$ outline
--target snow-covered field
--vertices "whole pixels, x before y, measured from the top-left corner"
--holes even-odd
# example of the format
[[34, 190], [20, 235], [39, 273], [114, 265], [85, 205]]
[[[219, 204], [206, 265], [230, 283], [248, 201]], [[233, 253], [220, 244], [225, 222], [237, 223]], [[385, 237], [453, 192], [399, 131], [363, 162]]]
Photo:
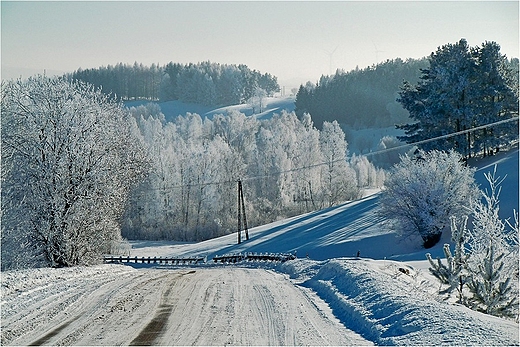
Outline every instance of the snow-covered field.
[[[218, 114], [225, 114], [232, 111], [240, 112], [248, 116], [253, 116], [253, 107], [249, 104], [232, 105], [215, 109], [214, 108], [197, 104], [186, 103], [179, 101], [168, 101], [166, 102], [157, 102], [167, 121], [173, 121], [177, 116], [182, 115], [184, 116], [187, 113], [196, 113], [203, 117], [211, 118]], [[284, 109], [288, 112], [294, 111], [295, 107], [295, 96], [286, 96], [282, 97], [266, 97], [263, 101], [264, 106], [262, 112], [255, 115], [258, 119], [264, 119], [272, 117], [275, 113], [280, 114]], [[149, 103], [151, 101], [128, 101], [124, 103], [128, 107], [135, 107]]]
[[[145, 266], [103, 265], [89, 268], [47, 269], [2, 272], [1, 345], [53, 344], [76, 345], [164, 344], [171, 345], [268, 345], [519, 345], [519, 323], [476, 312], [444, 300], [438, 294], [439, 282], [429, 274], [424, 256], [425, 250], [413, 244], [396, 240], [393, 235], [384, 229], [374, 213], [379, 195], [375, 194], [358, 201], [276, 222], [249, 230], [250, 239], [238, 245], [235, 234], [199, 243], [184, 243], [132, 242], [131, 256], [206, 256], [209, 263], [199, 266], [163, 266], [154, 268]], [[518, 148], [482, 161], [476, 179], [482, 183], [480, 175], [492, 169], [493, 163], [498, 163], [498, 173], [508, 175], [503, 184], [501, 212], [507, 213], [518, 206]], [[215, 264], [210, 261], [213, 256], [241, 252], [297, 252], [298, 259], [281, 264], [261, 262], [232, 265]], [[434, 257], [442, 255], [442, 244], [449, 241], [449, 235], [444, 235], [440, 243], [429, 251]]]

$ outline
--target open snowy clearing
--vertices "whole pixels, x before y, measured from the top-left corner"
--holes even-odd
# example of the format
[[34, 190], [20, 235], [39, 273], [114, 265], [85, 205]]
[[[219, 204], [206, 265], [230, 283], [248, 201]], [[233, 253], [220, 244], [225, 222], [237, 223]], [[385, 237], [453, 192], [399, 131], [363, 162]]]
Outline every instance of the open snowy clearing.
[[2, 345], [253, 345], [365, 345], [371, 343], [341, 325], [324, 303], [308, 290], [294, 286], [284, 275], [263, 269], [227, 268], [198, 268], [167, 270], [136, 270], [126, 266], [106, 265], [92, 268], [21, 271], [7, 274], [2, 283]]
[[[243, 104], [227, 106], [214, 109], [214, 108], [197, 104], [184, 103], [180, 101], [152, 102], [144, 100], [137, 101], [128, 101], [124, 103], [128, 108], [153, 103], [158, 104], [167, 121], [173, 121], [177, 116], [181, 115], [183, 116], [187, 113], [196, 113], [203, 117], [213, 118], [216, 114], [226, 114], [233, 111], [240, 112], [248, 116], [253, 116], [253, 110], [251, 104]], [[280, 114], [284, 109], [288, 112], [294, 111], [295, 107], [295, 96], [287, 96], [283, 97], [265, 97], [263, 100], [263, 111], [254, 115], [258, 119], [269, 119], [275, 114]]]

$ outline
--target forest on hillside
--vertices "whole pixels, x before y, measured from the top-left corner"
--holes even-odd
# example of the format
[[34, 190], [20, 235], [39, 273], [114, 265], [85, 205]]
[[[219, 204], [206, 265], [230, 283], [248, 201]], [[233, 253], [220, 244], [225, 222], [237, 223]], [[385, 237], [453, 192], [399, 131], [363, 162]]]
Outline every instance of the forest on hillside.
[[202, 240], [227, 234], [236, 230], [237, 181], [242, 179], [248, 227], [260, 225], [283, 218], [332, 206], [344, 201], [359, 198], [363, 189], [381, 186], [384, 179], [383, 171], [374, 167], [366, 158], [354, 156], [347, 160], [348, 145], [344, 133], [337, 122], [324, 122], [322, 130], [317, 130], [308, 114], [299, 120], [294, 112], [289, 113], [284, 111], [270, 119], [260, 120], [235, 111], [208, 119], [192, 113], [177, 117], [173, 122], [165, 122], [164, 117], [157, 105], [149, 104], [130, 108], [130, 112], [135, 118], [149, 158], [149, 176], [131, 192], [123, 220], [122, 235], [129, 239], [162, 239], [186, 241]]
[[[50, 78], [39, 76], [2, 83], [1, 111], [2, 173], [2, 267], [35, 257], [49, 266], [69, 266], [94, 262], [123, 237], [134, 239], [162, 239], [190, 241], [207, 239], [236, 231], [236, 183], [242, 181], [249, 226], [260, 225], [286, 217], [317, 210], [361, 197], [362, 189], [381, 187], [387, 174], [362, 156], [349, 155], [343, 127], [395, 125], [403, 116], [405, 134], [400, 139], [425, 150], [457, 151], [463, 157], [492, 154], [518, 139], [518, 59], [508, 59], [500, 53], [500, 46], [492, 41], [472, 48], [463, 40], [442, 46], [424, 62], [395, 60], [368, 68], [321, 78], [317, 85], [301, 86], [296, 102], [298, 113], [283, 111], [266, 120], [248, 116], [235, 110], [205, 118], [191, 112], [167, 121], [156, 102], [132, 108], [123, 107], [121, 100], [151, 93], [166, 99], [199, 97], [229, 103], [246, 102], [247, 93], [274, 91], [267, 82], [277, 80], [240, 66], [205, 63], [164, 67], [118, 66], [129, 75], [115, 73], [116, 67], [99, 69], [111, 77], [99, 87], [70, 76]], [[398, 139], [382, 138], [379, 149], [385, 150], [398, 146]], [[119, 83], [127, 94], [116, 97], [110, 82]], [[387, 151], [373, 157], [381, 164]], [[426, 197], [416, 205], [423, 211], [423, 201], [435, 201]], [[202, 81], [215, 88], [203, 89], [198, 83]]]
[[340, 124], [355, 128], [382, 127], [392, 126], [407, 120], [407, 113], [396, 100], [398, 95], [400, 85], [406, 80], [414, 83], [418, 81], [420, 76], [420, 69], [427, 68], [428, 62], [426, 58], [417, 60], [411, 59], [403, 60], [398, 58], [362, 69], [357, 69], [347, 72], [339, 70], [332, 76], [322, 76], [316, 84], [309, 82], [305, 85], [301, 85], [296, 96], [296, 113], [300, 116], [304, 113], [310, 113], [319, 128], [324, 121], [337, 120]]
[[208, 62], [183, 64], [171, 62], [164, 66], [154, 64], [147, 66], [136, 62], [132, 65], [122, 63], [89, 69], [79, 69], [66, 76], [69, 80], [80, 80], [102, 88], [104, 93], [112, 94], [123, 100], [139, 100], [162, 101], [179, 100], [183, 102], [199, 104], [209, 106], [225, 106], [245, 103], [250, 99], [260, 94], [271, 96], [280, 90], [276, 77], [268, 73], [262, 73], [256, 70], [252, 70], [244, 64], [237, 65], [231, 64], [221, 64]]
[[[397, 99], [405, 81], [413, 85], [420, 81], [424, 70], [429, 67], [429, 58], [403, 60], [399, 58], [391, 60], [362, 69], [357, 69], [347, 72], [339, 70], [332, 76], [322, 76], [317, 83], [308, 82], [300, 87], [297, 94], [295, 104], [295, 111], [300, 118], [305, 112], [311, 114], [317, 127], [321, 127], [322, 122], [335, 120], [343, 126], [356, 129], [376, 127], [386, 127], [410, 122], [409, 114]], [[505, 59], [505, 65], [517, 79], [511, 84], [518, 86], [518, 58]]]

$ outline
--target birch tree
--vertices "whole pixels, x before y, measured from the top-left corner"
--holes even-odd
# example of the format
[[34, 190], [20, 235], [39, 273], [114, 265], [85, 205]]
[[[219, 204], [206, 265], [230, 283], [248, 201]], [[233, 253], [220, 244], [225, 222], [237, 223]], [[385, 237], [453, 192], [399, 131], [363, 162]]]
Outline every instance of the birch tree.
[[326, 204], [329, 207], [346, 200], [357, 198], [359, 193], [356, 175], [353, 169], [349, 167], [346, 160], [347, 152], [347, 144], [344, 133], [336, 120], [331, 123], [327, 122], [323, 122], [323, 128], [320, 134], [320, 144], [322, 155], [326, 164], [323, 169], [323, 186]]

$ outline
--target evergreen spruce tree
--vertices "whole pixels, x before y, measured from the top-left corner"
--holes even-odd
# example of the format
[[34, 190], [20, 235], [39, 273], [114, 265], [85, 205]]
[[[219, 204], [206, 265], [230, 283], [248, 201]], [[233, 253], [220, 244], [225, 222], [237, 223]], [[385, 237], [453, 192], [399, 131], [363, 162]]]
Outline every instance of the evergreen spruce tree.
[[467, 226], [467, 215], [461, 218], [451, 217], [451, 224], [452, 240], [455, 244], [455, 251], [452, 255], [449, 244], [444, 244], [443, 250], [446, 258], [446, 266], [442, 263], [441, 259], [437, 258], [437, 263], [433, 260], [430, 253], [426, 253], [426, 257], [430, 264], [430, 272], [441, 281], [442, 284], [449, 285], [447, 289], [443, 290], [442, 293], [450, 293], [457, 288], [458, 293], [459, 303], [463, 303], [463, 287], [465, 283], [465, 277], [464, 268], [466, 264], [467, 256], [465, 250], [465, 246], [469, 233]]
[[[499, 52], [500, 46], [494, 42], [485, 42], [482, 47], [470, 48], [464, 38], [457, 43], [444, 45], [429, 57], [430, 67], [422, 70], [421, 80], [416, 86], [404, 81], [398, 100], [409, 113], [414, 123], [397, 126], [405, 131], [405, 136], [400, 137], [401, 140], [412, 143], [457, 132], [468, 130], [484, 125], [518, 116], [518, 97], [511, 87], [513, 83], [504, 57]], [[511, 126], [515, 122], [511, 122], [499, 127], [486, 128], [477, 132], [471, 131], [460, 135], [421, 144], [421, 148], [427, 150], [434, 149], [445, 150], [454, 149], [467, 158], [478, 152], [509, 143], [513, 135], [517, 133]]]

